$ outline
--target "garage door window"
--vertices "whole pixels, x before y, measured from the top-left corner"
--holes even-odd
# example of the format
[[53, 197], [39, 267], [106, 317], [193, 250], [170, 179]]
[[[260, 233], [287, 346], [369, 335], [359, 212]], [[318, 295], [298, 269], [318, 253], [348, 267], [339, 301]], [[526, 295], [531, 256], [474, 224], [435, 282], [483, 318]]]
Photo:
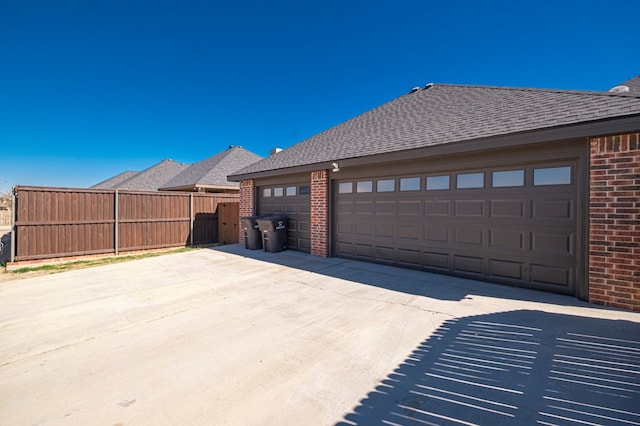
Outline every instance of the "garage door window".
[[295, 186], [291, 186], [286, 188], [286, 195], [289, 196], [295, 196], [297, 193], [297, 187]]
[[356, 185], [356, 192], [359, 193], [369, 193], [373, 191], [373, 181], [358, 181]]
[[310, 193], [310, 186], [308, 185], [304, 185], [299, 187], [299, 194], [302, 195], [309, 195]]
[[395, 180], [393, 179], [387, 179], [385, 180], [379, 180], [378, 179], [376, 188], [377, 192], [394, 192], [395, 190]]
[[534, 186], [549, 185], [562, 185], [571, 183], [571, 166], [566, 166], [564, 167], [542, 168], [538, 168], [534, 169]]
[[447, 174], [443, 176], [431, 176], [426, 178], [426, 188], [428, 191], [433, 190], [448, 190], [450, 187], [450, 178]]
[[457, 175], [457, 181], [456, 188], [461, 189], [484, 188], [484, 173], [471, 173], [467, 174], [461, 174]]
[[492, 173], [492, 187], [520, 187], [524, 186], [524, 170], [513, 170], [509, 171], [497, 171]]
[[263, 191], [263, 196], [266, 197], [270, 197], [272, 196], [272, 192], [271, 188], [264, 188]]
[[342, 194], [351, 193], [353, 192], [353, 183], [351, 182], [340, 182], [338, 188], [338, 192]]
[[421, 178], [417, 177], [413, 178], [404, 178], [400, 179], [400, 191], [419, 191], [421, 188]]
[[284, 190], [282, 187], [278, 187], [273, 189], [273, 195], [276, 197], [280, 197], [284, 195]]

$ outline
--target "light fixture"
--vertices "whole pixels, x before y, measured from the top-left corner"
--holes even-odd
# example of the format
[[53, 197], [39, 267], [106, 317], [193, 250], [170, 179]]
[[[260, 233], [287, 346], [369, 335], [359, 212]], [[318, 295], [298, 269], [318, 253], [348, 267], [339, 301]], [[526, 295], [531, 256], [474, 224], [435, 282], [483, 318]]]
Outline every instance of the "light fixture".
[[331, 170], [334, 172], [338, 172], [340, 171], [339, 164], [337, 162], [333, 162], [331, 165], [333, 169]]

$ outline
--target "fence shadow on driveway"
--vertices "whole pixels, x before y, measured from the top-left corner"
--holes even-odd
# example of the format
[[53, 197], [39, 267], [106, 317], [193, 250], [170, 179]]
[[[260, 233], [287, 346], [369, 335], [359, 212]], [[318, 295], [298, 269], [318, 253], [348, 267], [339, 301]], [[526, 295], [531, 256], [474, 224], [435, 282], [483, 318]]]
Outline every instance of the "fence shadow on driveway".
[[640, 424], [640, 326], [633, 322], [596, 319], [526, 310], [466, 317], [445, 321], [437, 331], [415, 349], [398, 368], [368, 394], [338, 425], [342, 426], [391, 424], [395, 425], [472, 424], [490, 425], [539, 424]]
[[566, 305], [587, 306], [587, 304], [573, 297], [560, 294], [553, 294], [501, 285], [474, 280], [397, 267], [337, 258], [321, 258], [300, 252], [287, 250], [279, 253], [271, 253], [260, 250], [246, 250], [242, 244], [237, 244], [213, 248], [213, 250], [234, 254], [244, 257], [298, 269], [395, 291], [447, 301], [460, 301], [470, 294], [519, 300], [534, 301], [544, 303], [554, 302]]

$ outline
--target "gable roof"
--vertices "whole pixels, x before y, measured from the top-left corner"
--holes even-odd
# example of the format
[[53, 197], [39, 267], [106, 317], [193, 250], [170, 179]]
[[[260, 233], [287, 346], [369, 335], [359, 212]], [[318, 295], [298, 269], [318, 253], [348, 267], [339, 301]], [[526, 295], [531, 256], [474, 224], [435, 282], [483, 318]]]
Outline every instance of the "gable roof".
[[114, 189], [122, 189], [146, 191], [155, 191], [166, 182], [187, 168], [188, 164], [179, 163], [170, 159], [166, 159], [113, 186]]
[[243, 169], [229, 177], [233, 180], [240, 180], [256, 173], [273, 172], [284, 173], [284, 169], [409, 150], [465, 141], [513, 134], [626, 116], [640, 116], [640, 96], [620, 95], [616, 93], [513, 88], [440, 84], [430, 84], [422, 89], [418, 89], [318, 134]]
[[237, 182], [231, 182], [227, 180], [227, 176], [242, 168], [248, 166], [263, 158], [239, 146], [230, 146], [228, 149], [204, 160], [193, 164], [182, 171], [171, 179], [161, 185], [158, 189], [165, 190], [173, 189], [192, 190], [199, 188], [232, 189], [237, 189], [239, 185]]
[[104, 189], [114, 189], [117, 185], [126, 180], [132, 177], [139, 172], [133, 171], [126, 171], [96, 184], [89, 188]]

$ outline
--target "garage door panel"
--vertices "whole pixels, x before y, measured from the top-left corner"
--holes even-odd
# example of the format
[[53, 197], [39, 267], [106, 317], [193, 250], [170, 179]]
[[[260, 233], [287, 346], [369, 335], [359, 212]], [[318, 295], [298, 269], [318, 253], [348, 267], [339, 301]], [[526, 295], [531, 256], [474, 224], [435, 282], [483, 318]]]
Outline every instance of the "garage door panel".
[[285, 205], [284, 208], [284, 213], [289, 215], [298, 213], [298, 207], [295, 205]]
[[376, 246], [375, 249], [375, 261], [381, 261], [387, 263], [391, 263], [395, 262], [396, 256], [396, 251], [394, 247]]
[[401, 200], [403, 201], [399, 201], [398, 209], [399, 209], [399, 217], [410, 216], [420, 216], [421, 212], [420, 208], [421, 202], [419, 201], [407, 201]]
[[357, 244], [357, 243], [353, 245], [354, 251], [355, 256], [360, 257], [362, 257], [372, 259], [374, 258], [374, 248], [372, 245], [366, 244]]
[[539, 232], [533, 234], [532, 243], [532, 250], [538, 252], [543, 252], [549, 254], [575, 256], [575, 243], [574, 245], [575, 235], [572, 230], [559, 230], [554, 233], [543, 233]]
[[310, 239], [300, 238], [297, 240], [298, 244], [298, 249], [302, 251], [306, 251], [306, 252], [310, 251]]
[[398, 238], [405, 239], [410, 239], [418, 241], [420, 239], [421, 229], [420, 225], [398, 225]]
[[571, 283], [570, 278], [572, 275], [572, 269], [546, 265], [532, 264], [531, 267], [531, 279], [533, 283], [547, 284], [557, 286], [569, 286]]
[[573, 200], [563, 199], [555, 200], [533, 200], [533, 219], [568, 219], [572, 220], [575, 216], [574, 211], [575, 209]]
[[310, 222], [304, 221], [305, 222], [299, 221], [297, 223], [297, 227], [298, 231], [306, 233], [310, 232]]
[[483, 258], [478, 256], [472, 256], [454, 255], [453, 260], [453, 266], [454, 272], [465, 273], [471, 273], [479, 275], [482, 275], [483, 269]]
[[525, 250], [525, 233], [521, 231], [511, 230], [489, 230], [489, 247], [496, 249], [516, 250], [521, 251]]
[[396, 203], [395, 201], [375, 201], [375, 214], [379, 216], [385, 215], [394, 216], [396, 213], [395, 209]]
[[338, 256], [345, 256], [349, 257], [353, 252], [353, 244], [348, 242], [340, 241], [336, 244], [336, 251]]
[[347, 236], [353, 233], [352, 229], [353, 225], [352, 223], [338, 222], [337, 227], [337, 232], [339, 236], [340, 237]]
[[406, 249], [400, 248], [397, 250], [398, 262], [399, 264], [415, 268], [421, 267], [421, 254], [420, 250], [414, 249]]
[[428, 243], [432, 242], [439, 243], [449, 243], [449, 238], [450, 232], [449, 227], [438, 226], [432, 225], [426, 225], [425, 230], [425, 241]]
[[484, 234], [482, 230], [466, 229], [454, 229], [454, 241], [456, 244], [469, 245], [482, 246], [483, 242], [483, 234]]
[[489, 259], [489, 275], [493, 277], [500, 278], [506, 278], [518, 280], [523, 280], [524, 278], [523, 272], [524, 266], [523, 262], [501, 260], [495, 259]]
[[338, 215], [346, 215], [353, 214], [354, 212], [354, 203], [351, 201], [338, 201], [336, 207], [336, 211]]
[[389, 223], [379, 223], [374, 226], [376, 230], [375, 235], [378, 237], [385, 237], [389, 238], [394, 236], [394, 225]]
[[525, 200], [490, 200], [490, 217], [493, 218], [503, 219], [507, 218], [512, 219], [517, 219], [519, 220], [525, 218]]
[[450, 256], [449, 253], [443, 252], [424, 251], [422, 255], [422, 262], [423, 266], [427, 269], [434, 270], [438, 270], [442, 272], [449, 272], [451, 268], [450, 269], [449, 260]]
[[357, 201], [355, 204], [355, 212], [356, 214], [365, 215], [373, 215], [375, 211], [374, 205], [373, 201]]
[[425, 201], [425, 216], [430, 217], [448, 217], [450, 214], [450, 208], [451, 202], [447, 200], [445, 201]]
[[462, 200], [460, 201], [454, 201], [454, 211], [456, 217], [484, 217], [484, 207], [485, 203], [484, 200]]
[[370, 223], [369, 223], [358, 222], [354, 224], [355, 232], [356, 235], [369, 236], [372, 234], [374, 228], [374, 224]]

